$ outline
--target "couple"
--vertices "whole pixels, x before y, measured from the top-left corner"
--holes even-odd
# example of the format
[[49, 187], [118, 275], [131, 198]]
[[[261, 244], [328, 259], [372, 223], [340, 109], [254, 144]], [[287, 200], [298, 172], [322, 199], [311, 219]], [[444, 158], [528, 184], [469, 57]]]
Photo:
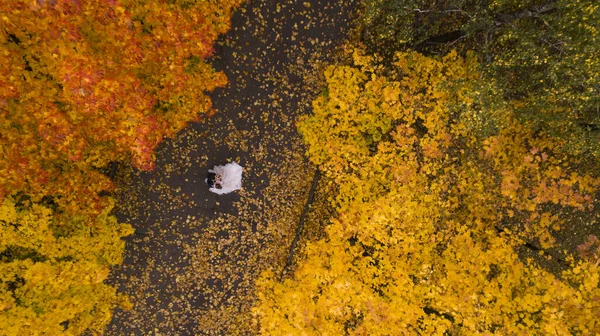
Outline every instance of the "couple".
[[241, 189], [242, 187], [241, 181], [243, 168], [234, 161], [223, 166], [216, 166], [212, 169], [210, 169], [206, 179], [205, 179], [210, 191], [219, 195], [229, 193], [233, 191]]

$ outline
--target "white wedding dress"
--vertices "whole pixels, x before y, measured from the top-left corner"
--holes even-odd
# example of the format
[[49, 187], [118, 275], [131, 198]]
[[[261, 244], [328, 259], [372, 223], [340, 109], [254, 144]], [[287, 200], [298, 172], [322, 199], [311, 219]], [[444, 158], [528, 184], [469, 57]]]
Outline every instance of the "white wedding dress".
[[222, 194], [226, 194], [236, 190], [240, 190], [242, 187], [242, 176], [243, 168], [235, 162], [227, 164], [223, 166], [216, 166], [212, 169], [209, 170], [210, 173], [214, 173], [221, 176], [221, 180], [216, 182], [222, 185], [220, 189], [214, 187], [208, 188], [212, 192], [220, 195]]

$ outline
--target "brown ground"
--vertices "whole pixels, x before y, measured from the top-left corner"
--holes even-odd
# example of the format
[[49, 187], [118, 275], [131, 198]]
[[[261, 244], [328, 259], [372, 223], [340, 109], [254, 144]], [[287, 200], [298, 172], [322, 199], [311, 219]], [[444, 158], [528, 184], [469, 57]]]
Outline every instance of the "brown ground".
[[[310, 185], [314, 169], [303, 156], [304, 149], [295, 128], [296, 117], [307, 113], [319, 87], [319, 67], [332, 58], [333, 49], [342, 43], [350, 24], [355, 1], [252, 1], [234, 15], [230, 32], [217, 43], [214, 61], [215, 67], [226, 72], [231, 84], [213, 93], [212, 97], [218, 113], [207, 121], [191, 125], [175, 138], [164, 142], [157, 152], [155, 171], [145, 173], [122, 167], [116, 176], [122, 185], [118, 215], [119, 220], [133, 225], [137, 232], [127, 240], [124, 264], [113, 271], [110, 282], [129, 295], [136, 307], [127, 312], [117, 309], [106, 335], [252, 335], [254, 328], [250, 312], [253, 301], [253, 283], [262, 269], [272, 268], [280, 272], [286, 258]], [[234, 160], [244, 166], [244, 191], [220, 196], [210, 193], [203, 181], [209, 167]]]

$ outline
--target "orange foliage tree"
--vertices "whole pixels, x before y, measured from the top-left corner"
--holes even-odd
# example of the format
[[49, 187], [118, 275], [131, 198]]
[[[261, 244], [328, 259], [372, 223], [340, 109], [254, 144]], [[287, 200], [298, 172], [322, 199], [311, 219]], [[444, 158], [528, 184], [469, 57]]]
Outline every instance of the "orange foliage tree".
[[121, 262], [124, 243], [121, 238], [133, 232], [129, 225], [119, 224], [111, 213], [114, 200], [101, 194], [115, 186], [101, 171], [109, 162], [120, 160], [131, 161], [137, 169], [153, 169], [153, 152], [161, 140], [174, 134], [199, 116], [211, 114], [211, 102], [205, 93], [227, 83], [224, 74], [213, 70], [206, 60], [218, 35], [228, 30], [231, 13], [243, 0], [172, 1], [102, 0], [8, 0], [0, 3], [0, 335], [72, 335], [86, 332], [101, 333], [107, 323], [115, 306], [129, 307], [128, 299], [116, 294], [116, 289], [104, 284], [111, 266]]
[[204, 1], [162, 1], [146, 2], [134, 0], [39, 0], [33, 1], [9, 0], [0, 3], [0, 119], [0, 199], [19, 191], [36, 198], [46, 195], [62, 195], [56, 202], [66, 210], [83, 211], [80, 204], [91, 204], [96, 214], [106, 205], [97, 196], [98, 191], [110, 188], [110, 182], [95, 172], [93, 168], [102, 167], [113, 160], [131, 159], [137, 168], [153, 169], [153, 150], [163, 138], [170, 136], [201, 115], [210, 113], [211, 103], [205, 92], [226, 84], [225, 74], [213, 70], [204, 60], [213, 51], [212, 46], [218, 35], [228, 29], [231, 12], [242, 0]]
[[[338, 186], [339, 192], [332, 200], [339, 212], [328, 227], [326, 239], [307, 244], [295, 275], [282, 283], [269, 271], [258, 282], [258, 303], [254, 310], [263, 334], [399, 335], [524, 334], [597, 334], [600, 330], [598, 315], [600, 309], [599, 266], [596, 260], [569, 258], [570, 265], [559, 277], [542, 269], [531, 260], [521, 260], [514, 250], [526, 241], [539, 241], [544, 247], [552, 245], [552, 230], [558, 229], [562, 219], [559, 208], [587, 211], [593, 204], [591, 197], [599, 181], [593, 177], [575, 173], [568, 156], [561, 151], [561, 142], [542, 132], [533, 132], [515, 119], [513, 104], [484, 104], [480, 79], [477, 60], [471, 56], [464, 58], [453, 52], [440, 59], [426, 57], [415, 52], [397, 53], [393, 69], [382, 67], [376, 59], [354, 52], [354, 65], [331, 66], [325, 71], [327, 90], [313, 102], [314, 114], [299, 122], [299, 128], [309, 146], [308, 155]], [[477, 127], [477, 109], [489, 108], [504, 127], [494, 135], [482, 136]]]

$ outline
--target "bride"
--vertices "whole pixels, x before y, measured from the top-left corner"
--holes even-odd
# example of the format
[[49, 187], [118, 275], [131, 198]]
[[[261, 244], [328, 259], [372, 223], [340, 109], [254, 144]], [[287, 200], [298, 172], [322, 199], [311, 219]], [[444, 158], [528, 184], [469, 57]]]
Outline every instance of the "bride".
[[209, 169], [209, 173], [205, 181], [209, 187], [210, 191], [217, 194], [225, 194], [242, 188], [242, 183], [241, 183], [243, 168], [234, 161], [223, 166], [216, 166], [212, 169]]

